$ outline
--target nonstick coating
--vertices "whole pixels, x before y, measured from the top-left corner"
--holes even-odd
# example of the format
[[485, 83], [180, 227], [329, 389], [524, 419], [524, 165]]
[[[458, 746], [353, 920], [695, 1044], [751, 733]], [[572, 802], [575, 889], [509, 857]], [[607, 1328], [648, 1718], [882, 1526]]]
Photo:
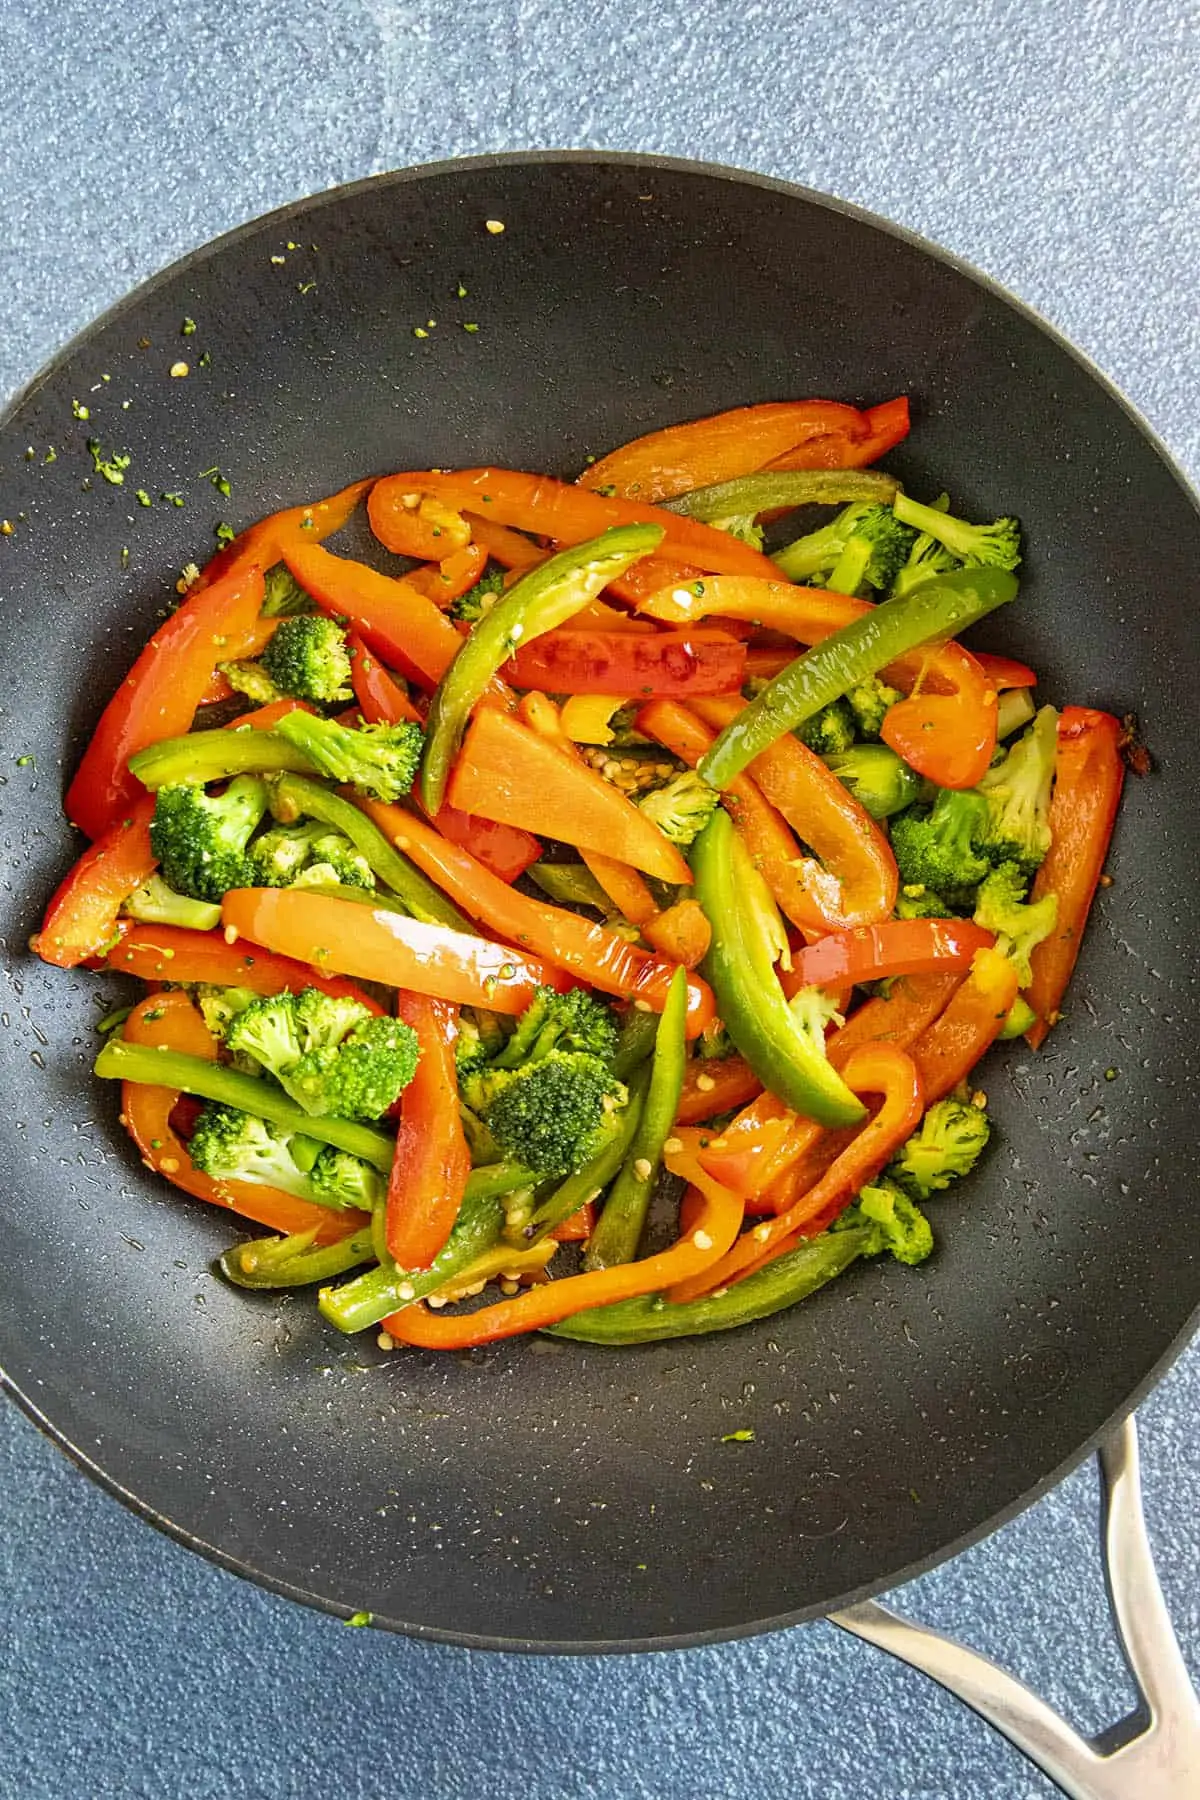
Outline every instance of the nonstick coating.
[[[1191, 496], [1125, 403], [1039, 321], [981, 279], [893, 229], [790, 187], [685, 164], [586, 155], [487, 159], [390, 176], [289, 208], [200, 252], [142, 289], [76, 342], [19, 401], [0, 432], [3, 623], [4, 926], [10, 958], [4, 1026], [1, 1366], [24, 1407], [108, 1487], [186, 1542], [289, 1594], [412, 1632], [495, 1645], [593, 1650], [725, 1636], [806, 1617], [928, 1565], [994, 1525], [1064, 1472], [1179, 1350], [1200, 1297], [1194, 1217], [1196, 796], [1194, 599], [1200, 524]], [[235, 1228], [143, 1172], [117, 1122], [117, 1094], [89, 1078], [100, 1002], [122, 996], [116, 979], [48, 970], [24, 942], [76, 846], [57, 809], [62, 786], [103, 703], [222, 517], [240, 524], [373, 471], [494, 461], [567, 474], [632, 434], [734, 405], [817, 393], [863, 403], [911, 394], [915, 433], [889, 464], [921, 496], [947, 486], [964, 514], [1019, 513], [1029, 540], [1020, 602], [978, 636], [1035, 664], [1045, 698], [1139, 712], [1156, 767], [1128, 785], [1112, 860], [1116, 885], [1101, 894], [1064, 1021], [1036, 1059], [1019, 1042], [992, 1055], [986, 1080], [997, 1138], [984, 1170], [932, 1207], [939, 1251], [927, 1267], [863, 1266], [793, 1312], [729, 1335], [621, 1351], [525, 1340], [462, 1357], [381, 1351], [323, 1326], [310, 1296], [256, 1297], [224, 1287], [209, 1267]], [[123, 489], [92, 476], [87, 437], [132, 457]], [[226, 500], [199, 473], [216, 464], [233, 486]]]

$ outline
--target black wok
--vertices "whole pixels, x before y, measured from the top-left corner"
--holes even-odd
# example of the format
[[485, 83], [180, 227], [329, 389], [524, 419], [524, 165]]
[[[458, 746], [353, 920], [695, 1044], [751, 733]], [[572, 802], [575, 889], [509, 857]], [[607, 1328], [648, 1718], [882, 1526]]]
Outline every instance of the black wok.
[[[900, 232], [782, 184], [651, 159], [582, 155], [491, 158], [385, 177], [282, 211], [201, 251], [142, 288], [67, 349], [15, 404], [0, 432], [4, 512], [16, 527], [2, 547], [5, 930], [16, 998], [4, 1021], [1, 1364], [11, 1393], [98, 1480], [183, 1541], [283, 1593], [414, 1633], [494, 1646], [597, 1650], [702, 1641], [802, 1619], [893, 1583], [978, 1538], [1059, 1478], [1142, 1393], [1186, 1339], [1200, 1299], [1194, 1232], [1193, 900], [1197, 885], [1196, 639], [1190, 612], [1200, 533], [1195, 502], [1136, 416], [1066, 344], [995, 288]], [[75, 850], [57, 809], [62, 784], [103, 702], [220, 518], [236, 523], [386, 468], [493, 461], [566, 473], [635, 432], [746, 402], [814, 393], [872, 403], [904, 390], [914, 398], [915, 434], [889, 464], [921, 494], [947, 483], [965, 514], [1018, 511], [1030, 546], [1020, 603], [978, 636], [1036, 664], [1046, 697], [1139, 711], [1157, 770], [1129, 784], [1111, 864], [1063, 1022], [1036, 1059], [1019, 1043], [994, 1055], [986, 1079], [999, 1142], [984, 1171], [936, 1207], [939, 1253], [923, 1270], [864, 1266], [790, 1314], [724, 1337], [620, 1352], [527, 1341], [449, 1359], [337, 1338], [304, 1295], [277, 1300], [230, 1291], [209, 1272], [232, 1227], [143, 1172], [119, 1128], [115, 1095], [89, 1078], [99, 995], [117, 997], [115, 980], [48, 971], [23, 949], [49, 891]], [[123, 488], [92, 475], [87, 438], [132, 457]], [[199, 473], [216, 465], [233, 486], [226, 500]], [[754, 1443], [720, 1442], [749, 1425]]]

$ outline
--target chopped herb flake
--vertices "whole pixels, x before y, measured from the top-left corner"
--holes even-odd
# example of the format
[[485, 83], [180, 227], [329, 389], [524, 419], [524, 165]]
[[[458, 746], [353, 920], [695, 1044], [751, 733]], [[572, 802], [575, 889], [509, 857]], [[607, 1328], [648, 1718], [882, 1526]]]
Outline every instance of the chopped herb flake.
[[357, 1628], [369, 1626], [372, 1622], [373, 1614], [364, 1610], [353, 1613], [345, 1622], [348, 1627]]
[[479, 325], [474, 322], [464, 322], [463, 327], [464, 331], [470, 334], [476, 334], [479, 330]]
[[185, 503], [183, 495], [177, 491], [165, 491], [160, 494], [161, 500], [179, 508], [183, 507]]
[[234, 528], [229, 523], [222, 521], [216, 525], [214, 534], [218, 544], [222, 547], [232, 542], [237, 535]]
[[468, 291], [466, 287], [460, 280], [457, 286], [456, 292], [459, 299], [467, 297]]
[[78, 400], [72, 399], [72, 412], [74, 417], [80, 420], [87, 421], [90, 417], [90, 411], [88, 406], [81, 404]]
[[202, 478], [209, 479], [213, 487], [225, 497], [229, 497], [231, 492], [230, 483], [222, 474], [219, 468], [215, 466], [200, 472]]
[[93, 438], [87, 441], [87, 447], [92, 457], [95, 471], [112, 485], [124, 485], [125, 471], [131, 463], [130, 455], [113, 453], [110, 457], [105, 458], [99, 440]]
[[211, 363], [211, 353], [206, 349], [201, 354], [198, 360], [198, 366], [202, 368], [207, 368]]
[[755, 1441], [755, 1430], [747, 1428], [743, 1428], [723, 1435], [720, 1441], [724, 1443], [742, 1443]]
[[140, 488], [135, 492], [135, 497], [140, 506], [146, 507], [150, 507], [152, 503], [149, 493], [144, 488]]
[[43, 459], [44, 465], [50, 465], [57, 461], [57, 453], [54, 447], [50, 445]]
[[189, 317], [185, 317], [182, 322], [180, 330], [181, 335], [185, 336], [189, 336], [195, 333], [197, 329], [196, 321]]
[[308, 294], [316, 289], [317, 283], [313, 280], [297, 283], [297, 292], [302, 295]]
[[35, 767], [35, 757], [31, 754], [24, 754], [15, 758], [17, 768]]

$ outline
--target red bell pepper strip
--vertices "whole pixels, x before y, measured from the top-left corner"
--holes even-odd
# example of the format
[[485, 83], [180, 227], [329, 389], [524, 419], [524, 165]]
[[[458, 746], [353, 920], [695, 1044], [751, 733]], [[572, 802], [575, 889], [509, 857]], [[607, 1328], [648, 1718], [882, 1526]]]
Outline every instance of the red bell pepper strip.
[[452, 804], [463, 811], [527, 829], [535, 827], [552, 838], [610, 855], [666, 882], [691, 884], [691, 873], [684, 858], [647, 815], [599, 773], [511, 715], [486, 707], [475, 715], [458, 754], [447, 794]]
[[522, 648], [501, 671], [506, 680], [523, 689], [534, 688], [561, 694], [609, 694], [636, 697], [685, 697], [736, 693], [741, 685], [746, 654], [742, 643], [712, 631], [643, 635], [634, 633], [563, 628], [547, 634]]
[[119, 911], [125, 899], [147, 880], [158, 864], [149, 839], [149, 824], [154, 812], [154, 796], [144, 795], [133, 803], [129, 814], [112, 825], [86, 850], [59, 885], [48, 904], [40, 932], [31, 940], [31, 947], [44, 961], [67, 969], [105, 955], [121, 932]]
[[280, 719], [297, 710], [313, 714], [316, 709], [306, 701], [288, 697], [266, 704], [227, 722], [225, 729], [232, 730], [244, 729], [263, 730], [271, 731]]
[[433, 602], [406, 580], [386, 576], [364, 564], [330, 554], [318, 545], [295, 543], [285, 546], [284, 559], [293, 576], [325, 612], [348, 620], [355, 631], [379, 656], [427, 686], [434, 686], [459, 651], [463, 641], [458, 631]]
[[375, 1015], [383, 1011], [377, 1002], [346, 978], [323, 973], [304, 961], [273, 954], [252, 945], [228, 942], [221, 931], [204, 932], [165, 925], [135, 924], [107, 956], [106, 967], [147, 981], [246, 987], [263, 996], [315, 987], [334, 997], [353, 998]]
[[372, 485], [372, 478], [356, 482], [319, 502], [289, 508], [268, 516], [243, 531], [206, 564], [190, 591], [193, 595], [223, 579], [235, 570], [241, 571], [253, 565], [265, 571], [281, 560], [284, 545], [293, 540], [317, 545], [343, 526]]
[[596, 1210], [594, 1202], [585, 1202], [583, 1206], [563, 1222], [551, 1229], [546, 1235], [559, 1243], [574, 1242], [586, 1242], [595, 1228]]
[[1025, 664], [1009, 657], [981, 651], [973, 651], [972, 655], [986, 676], [991, 686], [998, 690], [1032, 687], [1037, 684], [1037, 674], [1032, 668]]
[[1059, 715], [1054, 786], [1049, 817], [1051, 847], [1035, 878], [1031, 894], [1034, 901], [1053, 891], [1058, 897], [1058, 921], [1053, 933], [1034, 948], [1031, 957], [1033, 978], [1025, 996], [1039, 1017], [1025, 1037], [1036, 1050], [1059, 1017], [1061, 1005], [1077, 958], [1092, 901], [1104, 867], [1122, 789], [1125, 767], [1120, 748], [1121, 724], [1113, 715], [1095, 709], [1067, 706]]
[[970, 970], [941, 1014], [919, 1037], [913, 1051], [928, 1104], [947, 1095], [966, 1077], [999, 1034], [1017, 995], [1019, 976], [1014, 964], [991, 947], [980, 949], [972, 960]]
[[642, 934], [646, 942], [659, 954], [690, 969], [698, 967], [707, 954], [711, 944], [711, 929], [703, 910], [695, 900], [686, 898], [675, 903], [641, 925]]
[[[252, 660], [260, 656], [273, 636], [279, 623], [279, 619], [260, 617], [240, 641], [230, 645], [221, 661], [226, 662]], [[203, 706], [220, 702], [231, 698], [236, 690], [231, 685], [221, 667], [216, 667], [197, 705]]]
[[958, 668], [950, 672], [949, 659], [939, 658], [942, 678], [949, 674], [954, 684], [952, 693], [931, 692], [923, 688], [890, 707], [882, 720], [881, 740], [919, 773], [943, 788], [963, 790], [974, 786], [986, 772], [997, 743], [998, 702], [996, 689], [973, 656], [965, 654]]
[[[635, 947], [615, 933], [565, 909], [533, 899], [499, 880], [461, 848], [451, 845], [426, 821], [400, 808], [358, 796], [358, 804], [391, 841], [470, 916], [526, 952], [545, 957], [576, 980], [661, 1011], [666, 1002], [674, 965]], [[690, 974], [687, 1036], [696, 1037], [714, 1017], [712, 991], [698, 975]]]
[[869, 926], [832, 933], [794, 953], [792, 970], [780, 972], [786, 993], [793, 994], [805, 986], [840, 987], [893, 976], [938, 973], [955, 968], [965, 970], [978, 950], [992, 945], [992, 935], [969, 919], [928, 918], [911, 920], [889, 920]]
[[690, 1061], [685, 1072], [684, 1084], [676, 1119], [679, 1125], [693, 1125], [746, 1103], [762, 1092], [761, 1083], [740, 1055], [734, 1054], [726, 1057], [709, 1059], [697, 1057]]
[[703, 578], [704, 572], [699, 566], [658, 555], [644, 558], [626, 571], [624, 575], [608, 584], [607, 592], [636, 610], [653, 596], [665, 589], [689, 584]]
[[671, 1248], [633, 1263], [624, 1263], [555, 1281], [466, 1315], [436, 1314], [417, 1304], [384, 1319], [383, 1327], [396, 1341], [438, 1349], [455, 1349], [493, 1342], [555, 1323], [576, 1311], [659, 1290], [686, 1280], [699, 1278], [732, 1245], [742, 1218], [741, 1201], [706, 1174], [687, 1145], [663, 1156], [669, 1170], [690, 1180], [699, 1197], [686, 1230]]
[[186, 733], [217, 662], [226, 658], [230, 642], [243, 636], [255, 622], [265, 592], [261, 570], [253, 567], [232, 572], [225, 580], [200, 593], [192, 592], [150, 639], [104, 711], [63, 803], [68, 818], [94, 839], [127, 814], [144, 789], [127, 767], [130, 756], [160, 739]]
[[375, 656], [357, 633], [351, 632], [346, 639], [351, 661], [351, 676], [354, 693], [363, 717], [367, 722], [395, 724], [403, 721], [420, 722], [421, 716], [404, 689], [387, 669]]
[[[785, 453], [768, 467], [782, 469], [816, 466], [849, 468], [866, 466], [876, 461], [908, 435], [910, 427], [909, 401], [905, 395], [867, 409], [862, 415], [867, 427], [866, 436], [852, 438], [848, 435], [836, 463], [792, 460], [792, 453]], [[827, 442], [830, 447], [835, 447], [835, 440], [832, 436]], [[813, 446], [814, 451], [824, 447], [819, 443]]]
[[[769, 803], [774, 805], [815, 856], [797, 858], [798, 874], [826, 928], [834, 930], [886, 920], [895, 908], [899, 874], [888, 841], [876, 822], [816, 754], [791, 734], [785, 734], [755, 759], [747, 771]], [[694, 700], [693, 709], [706, 724], [720, 731], [746, 707], [741, 697]]]
[[605, 497], [543, 475], [487, 467], [442, 473], [428, 472], [405, 473], [383, 478], [372, 491], [373, 521], [377, 534], [389, 549], [395, 546], [380, 528], [385, 511], [390, 519], [403, 496], [418, 490], [443, 502], [447, 507], [485, 514], [505, 525], [555, 539], [561, 545], [576, 545], [599, 535], [611, 527], [643, 523], [658, 525], [664, 532], [662, 551], [667, 556], [695, 564], [701, 568], [768, 578], [775, 570], [769, 559], [730, 534], [691, 519], [654, 507], [614, 497]]
[[[181, 1096], [176, 1090], [130, 1082], [122, 1083], [122, 1122], [137, 1146], [144, 1164], [192, 1195], [284, 1234], [313, 1230], [316, 1244], [335, 1243], [362, 1227], [367, 1216], [359, 1211], [335, 1212], [262, 1184], [229, 1179], [215, 1180], [194, 1167], [186, 1145], [170, 1122]], [[148, 996], [136, 1005], [123, 1025], [123, 1036], [131, 1043], [171, 1049], [215, 1061], [217, 1046], [189, 997], [180, 991]]]
[[308, 957], [321, 969], [416, 992], [460, 1004], [473, 1004], [506, 1013], [519, 1013], [528, 1005], [538, 984], [565, 990], [571, 980], [548, 963], [473, 935], [299, 888], [283, 889], [234, 889], [225, 895], [222, 909], [223, 923], [253, 943], [298, 959]]
[[472, 1163], [460, 1114], [454, 1048], [458, 1030], [456, 1008], [428, 996], [402, 991], [397, 996], [396, 1015], [417, 1033], [419, 1056], [416, 1072], [400, 1097], [398, 1133], [387, 1195], [385, 1236], [388, 1251], [401, 1270], [426, 1270], [446, 1244], [461, 1205]]
[[368, 515], [373, 533], [380, 542], [395, 553], [424, 561], [435, 560], [466, 547], [470, 540], [470, 527], [457, 505], [443, 503], [422, 484], [401, 488], [394, 477], [377, 481], [372, 488], [368, 500]]
[[406, 572], [404, 579], [443, 610], [476, 585], [484, 572], [488, 558], [486, 550], [480, 545], [471, 543], [436, 562]]

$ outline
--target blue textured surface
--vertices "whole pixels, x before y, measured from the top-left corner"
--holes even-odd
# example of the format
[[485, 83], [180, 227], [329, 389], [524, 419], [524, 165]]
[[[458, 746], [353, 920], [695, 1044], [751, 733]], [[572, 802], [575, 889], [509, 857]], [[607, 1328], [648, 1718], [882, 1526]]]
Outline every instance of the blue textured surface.
[[[76, 0], [0, 10], [0, 111], [6, 123], [0, 396], [11, 392], [72, 332], [151, 271], [217, 232], [302, 193], [408, 162], [509, 147], [595, 145], [699, 156], [793, 178], [867, 205], [964, 254], [1044, 311], [1122, 384], [1194, 477], [1200, 473], [1194, 373], [1200, 358], [1193, 280], [1200, 232], [1200, 38], [1196, 5], [1102, 0], [1028, 8], [1014, 4], [780, 5], [664, 4], [635, 18], [604, 0], [499, 0], [484, 11], [428, 0], [298, 1], [288, 9], [218, 0], [201, 10], [135, 3], [109, 18]], [[10, 1407], [0, 1410], [4, 1648], [0, 1688], [0, 1791], [40, 1800], [70, 1788], [91, 1797], [366, 1795], [611, 1800], [816, 1796], [1014, 1800], [1050, 1794], [1049, 1784], [936, 1689], [822, 1625], [739, 1645], [640, 1660], [519, 1661], [355, 1633], [237, 1581], [164, 1540], [89, 1485]], [[1130, 1691], [1104, 1616], [1091, 1475], [1083, 1471], [996, 1537], [905, 1591], [902, 1603], [1006, 1661], [1089, 1730], [1122, 1713]], [[1194, 1671], [1200, 1671], [1199, 1353], [1193, 1347], [1141, 1411], [1149, 1519], [1169, 1600]]]

